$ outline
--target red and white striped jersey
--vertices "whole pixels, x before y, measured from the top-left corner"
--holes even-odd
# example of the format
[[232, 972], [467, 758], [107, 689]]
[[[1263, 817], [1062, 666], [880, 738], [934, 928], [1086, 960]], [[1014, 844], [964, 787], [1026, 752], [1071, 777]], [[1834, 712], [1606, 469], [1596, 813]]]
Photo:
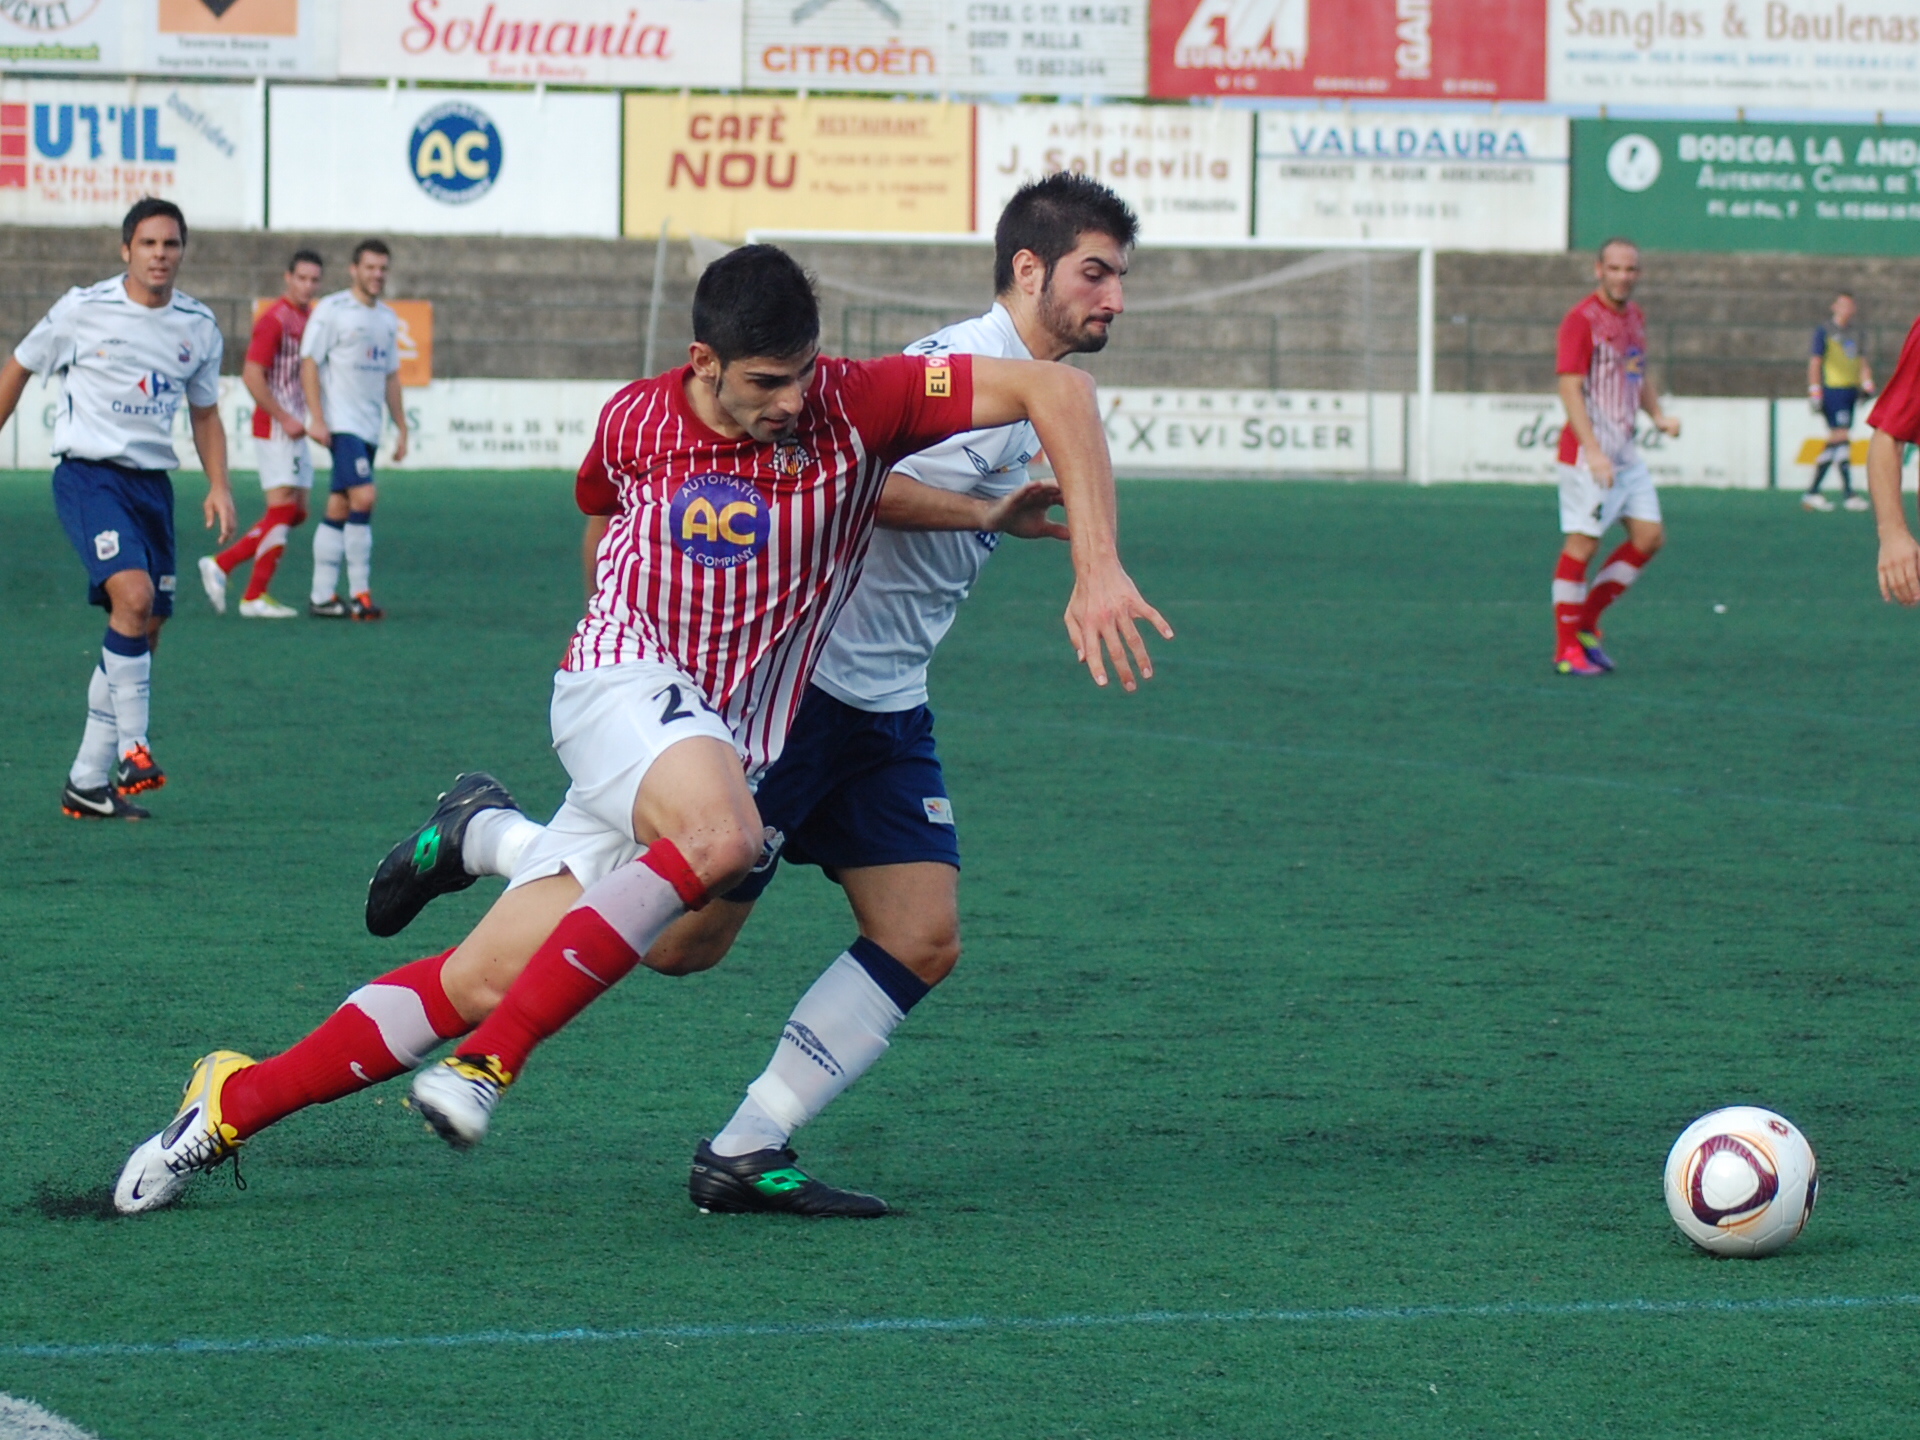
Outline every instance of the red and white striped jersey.
[[[1638, 458], [1634, 437], [1647, 354], [1645, 319], [1640, 307], [1629, 300], [1623, 310], [1615, 310], [1596, 293], [1586, 296], [1564, 319], [1558, 335], [1557, 373], [1583, 375], [1583, 391], [1595, 435], [1607, 457], [1616, 464], [1630, 464]], [[1562, 463], [1577, 464], [1579, 459], [1579, 439], [1569, 424], [1562, 429], [1558, 455]]]
[[824, 639], [858, 579], [887, 472], [895, 461], [973, 426], [971, 356], [892, 356], [870, 361], [821, 358], [793, 438], [770, 444], [721, 436], [697, 418], [686, 398], [687, 368], [625, 386], [604, 408], [593, 445], [579, 472], [576, 493], [582, 511], [613, 516], [597, 557], [595, 593], [568, 649], [562, 668], [579, 671], [639, 659], [671, 662], [692, 678], [738, 739], [752, 779], [776, 760]]
[[[301, 340], [310, 310], [297, 306], [282, 296], [264, 311], [254, 326], [245, 359], [265, 367], [269, 392], [285, 410], [304, 421], [308, 411], [299, 378]], [[265, 407], [255, 406], [251, 431], [256, 438], [285, 439], [282, 428]]]

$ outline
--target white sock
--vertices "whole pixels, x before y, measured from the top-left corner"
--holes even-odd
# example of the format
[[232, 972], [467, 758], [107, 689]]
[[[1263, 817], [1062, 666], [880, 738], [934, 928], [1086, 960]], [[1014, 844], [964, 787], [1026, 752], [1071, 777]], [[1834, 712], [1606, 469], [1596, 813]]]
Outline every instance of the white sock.
[[355, 597], [370, 593], [370, 574], [373, 543], [370, 523], [360, 523], [350, 520], [344, 528], [344, 551], [348, 576], [349, 594]]
[[545, 827], [516, 810], [503, 808], [488, 808], [477, 813], [469, 820], [462, 839], [462, 862], [466, 873], [477, 876], [496, 876], [510, 879], [528, 847], [545, 832]]
[[118, 754], [117, 744], [118, 730], [106, 675], [97, 665], [90, 675], [88, 698], [88, 714], [82, 741], [70, 771], [69, 780], [76, 788], [88, 790], [101, 788], [109, 782]]
[[313, 539], [314, 568], [310, 597], [314, 604], [322, 604], [337, 597], [339, 571], [345, 548], [343, 526], [323, 520], [316, 526]]
[[767, 1069], [749, 1086], [746, 1100], [711, 1145], [716, 1154], [726, 1158], [785, 1145], [791, 1134], [814, 1118], [889, 1049], [889, 1036], [905, 1015], [850, 951], [839, 956], [807, 991], [793, 1011]]
[[118, 754], [123, 756], [135, 747], [146, 745], [150, 711], [151, 651], [135, 656], [124, 656], [103, 649], [100, 665], [107, 683], [111, 709], [115, 719]]

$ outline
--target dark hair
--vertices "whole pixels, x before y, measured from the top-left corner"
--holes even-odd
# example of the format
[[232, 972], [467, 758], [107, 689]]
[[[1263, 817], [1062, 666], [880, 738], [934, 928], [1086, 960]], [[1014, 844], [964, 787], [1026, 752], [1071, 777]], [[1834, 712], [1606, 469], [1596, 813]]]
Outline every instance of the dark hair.
[[310, 263], [324, 271], [324, 262], [321, 256], [317, 251], [306, 248], [295, 250], [287, 266], [287, 273], [291, 274], [301, 263]]
[[746, 357], [785, 358], [799, 354], [818, 342], [820, 331], [819, 305], [808, 275], [788, 253], [772, 245], [750, 245], [735, 249], [707, 266], [696, 286], [692, 312], [694, 338], [712, 349], [724, 365]]
[[1613, 236], [1602, 242], [1596, 253], [1596, 259], [1602, 264], [1607, 250], [1615, 246], [1624, 246], [1634, 249], [1637, 254], [1640, 250], [1639, 245], [1632, 239], [1622, 236]]
[[1022, 250], [1030, 251], [1043, 261], [1049, 280], [1055, 265], [1078, 245], [1081, 236], [1090, 233], [1106, 236], [1129, 249], [1137, 240], [1138, 220], [1131, 208], [1106, 186], [1086, 174], [1060, 172], [1022, 186], [1004, 208], [995, 230], [995, 294], [1004, 294], [1013, 287], [1013, 258]]
[[376, 238], [367, 238], [359, 242], [352, 251], [351, 263], [357, 265], [365, 253], [372, 253], [391, 258], [391, 251], [383, 240]]
[[181, 209], [171, 201], [149, 196], [139, 200], [128, 210], [122, 222], [121, 233], [123, 246], [130, 246], [139, 225], [149, 218], [160, 216], [173, 219], [178, 225], [182, 247], [186, 245], [188, 234], [187, 222]]

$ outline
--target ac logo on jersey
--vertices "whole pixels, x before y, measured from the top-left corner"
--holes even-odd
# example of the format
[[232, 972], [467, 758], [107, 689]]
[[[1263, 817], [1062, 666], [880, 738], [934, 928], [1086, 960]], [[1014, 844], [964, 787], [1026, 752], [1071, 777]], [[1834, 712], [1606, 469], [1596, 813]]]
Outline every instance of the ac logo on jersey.
[[1627, 374], [1633, 376], [1642, 376], [1645, 372], [1646, 353], [1641, 347], [1633, 346], [1626, 349], [1624, 353], [1624, 368]]
[[674, 546], [699, 564], [710, 569], [727, 569], [744, 563], [760, 552], [768, 531], [768, 511], [758, 492], [750, 483], [737, 477], [717, 474], [691, 476], [676, 492], [669, 510], [669, 526]]
[[786, 478], [798, 479], [806, 467], [814, 463], [814, 458], [801, 442], [795, 438], [778, 442], [773, 451], [772, 466], [777, 473]]

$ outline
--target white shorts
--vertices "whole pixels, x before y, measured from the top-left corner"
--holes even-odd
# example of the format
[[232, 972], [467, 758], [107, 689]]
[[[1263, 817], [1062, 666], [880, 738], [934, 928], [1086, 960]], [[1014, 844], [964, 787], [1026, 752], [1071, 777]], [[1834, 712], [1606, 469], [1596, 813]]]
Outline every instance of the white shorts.
[[307, 440], [286, 438], [256, 438], [255, 443], [260, 479], [263, 490], [285, 487], [312, 489], [314, 472]]
[[633, 661], [582, 672], [562, 671], [555, 675], [551, 712], [553, 746], [572, 780], [562, 805], [516, 867], [508, 889], [569, 870], [584, 888], [638, 856], [644, 848], [633, 835], [633, 809], [641, 782], [653, 763], [672, 745], [695, 736], [707, 736], [739, 749], [735, 737], [722, 718], [709, 708], [700, 688], [674, 665], [652, 661]]
[[1561, 528], [1564, 533], [1601, 537], [1612, 524], [1625, 517], [1657, 524], [1663, 522], [1660, 504], [1651, 473], [1644, 462], [1638, 460], [1616, 467], [1612, 486], [1603, 489], [1595, 482], [1587, 466], [1558, 463]]

